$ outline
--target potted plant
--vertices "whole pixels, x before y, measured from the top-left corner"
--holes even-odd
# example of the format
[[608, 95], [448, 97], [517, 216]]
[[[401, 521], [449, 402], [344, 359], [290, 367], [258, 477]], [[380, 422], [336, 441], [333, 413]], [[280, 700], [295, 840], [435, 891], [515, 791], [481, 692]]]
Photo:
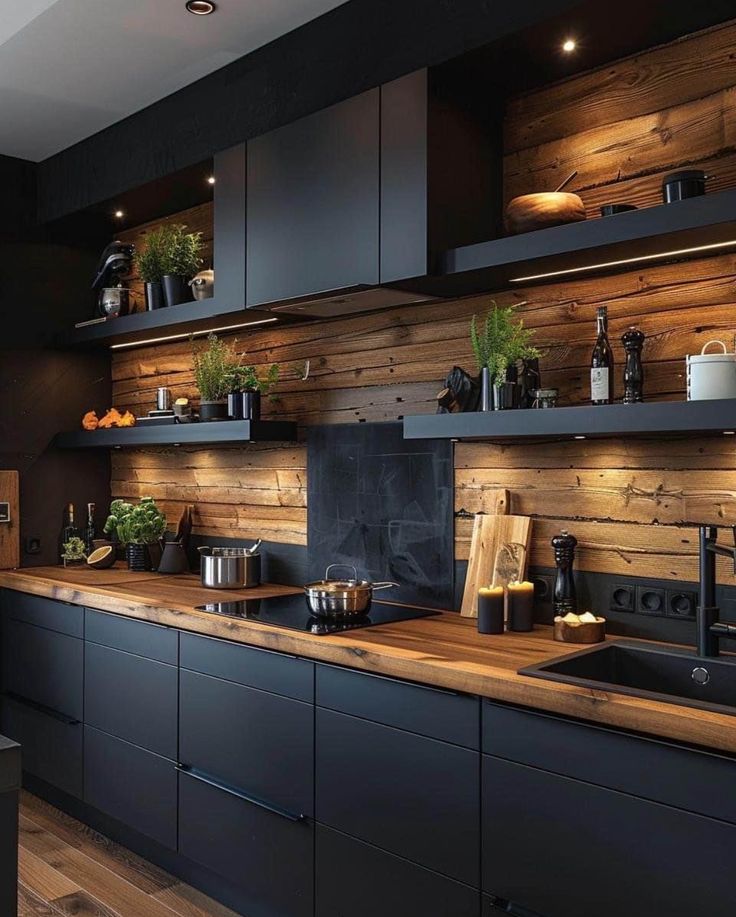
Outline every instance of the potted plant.
[[202, 232], [187, 233], [184, 224], [165, 224], [161, 229], [163, 234], [162, 255], [162, 278], [164, 297], [167, 307], [190, 301], [192, 296], [189, 282], [199, 270], [202, 264], [201, 252], [202, 248]]
[[499, 307], [493, 302], [481, 329], [478, 325], [477, 316], [473, 316], [470, 333], [472, 347], [480, 373], [481, 389], [481, 411], [498, 410], [518, 407], [517, 369], [519, 361], [537, 359], [540, 352], [530, 344], [534, 331], [524, 328], [523, 320], [514, 320], [515, 307]]
[[85, 543], [82, 538], [76, 536], [72, 537], [62, 545], [62, 558], [64, 567], [71, 565], [80, 564], [86, 561], [87, 557]]
[[146, 310], [150, 311], [164, 307], [163, 287], [161, 282], [163, 275], [163, 253], [166, 237], [166, 227], [162, 226], [151, 231], [146, 238], [145, 245], [136, 249], [134, 257], [134, 262], [138, 275], [144, 286]]
[[271, 389], [278, 381], [280, 373], [278, 364], [271, 364], [264, 377], [259, 377], [256, 367], [252, 365], [237, 365], [232, 368], [230, 378], [230, 391], [228, 395], [228, 412], [229, 416], [240, 419], [259, 420], [261, 415], [261, 398], [269, 393]]
[[199, 349], [195, 347], [193, 358], [195, 381], [200, 394], [200, 419], [202, 422], [227, 419], [227, 396], [233, 384], [233, 373], [236, 365], [232, 348], [213, 333], [208, 336], [206, 347]]
[[166, 530], [166, 518], [156, 505], [153, 498], [145, 497], [136, 505], [118, 499], [111, 502], [110, 513], [104, 527], [104, 532], [114, 536], [120, 544], [124, 546], [129, 569], [139, 572], [157, 568], [160, 557], [160, 542]]

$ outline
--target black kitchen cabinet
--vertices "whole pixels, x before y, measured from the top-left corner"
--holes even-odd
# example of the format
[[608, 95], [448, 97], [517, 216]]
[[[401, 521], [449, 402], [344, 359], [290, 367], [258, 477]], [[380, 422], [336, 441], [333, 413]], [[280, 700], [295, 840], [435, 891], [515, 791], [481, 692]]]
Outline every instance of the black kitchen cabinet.
[[318, 824], [316, 831], [316, 862], [315, 917], [441, 917], [478, 917], [480, 909], [479, 891]]
[[177, 845], [177, 773], [174, 762], [88, 726], [84, 727], [84, 798], [86, 803], [173, 850]]
[[377, 284], [379, 280], [380, 89], [376, 88], [249, 141], [247, 148], [247, 225], [246, 298], [248, 307], [364, 284]]
[[42, 597], [7, 589], [3, 589], [0, 595], [0, 606], [2, 610], [3, 619], [11, 619], [38, 626], [74, 637], [82, 638], [84, 634], [84, 609], [78, 606]]
[[85, 608], [85, 637], [86, 641], [120, 650], [160, 662], [174, 665], [178, 664], [178, 632], [171, 628]]

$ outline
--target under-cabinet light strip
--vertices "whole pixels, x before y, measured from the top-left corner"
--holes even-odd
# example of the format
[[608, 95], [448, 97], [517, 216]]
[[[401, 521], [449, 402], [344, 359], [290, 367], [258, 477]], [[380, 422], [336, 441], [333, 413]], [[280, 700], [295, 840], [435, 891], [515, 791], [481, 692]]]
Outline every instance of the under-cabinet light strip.
[[722, 249], [729, 247], [736, 246], [736, 239], [728, 241], [674, 250], [658, 253], [599, 263], [509, 279], [511, 283], [518, 283], [544, 279], [579, 273], [589, 272], [596, 270], [664, 259], [673, 257]]
[[242, 328], [272, 323], [278, 321], [278, 317], [270, 317], [263, 319], [249, 322], [217, 327], [198, 331], [182, 333], [137, 341], [114, 344], [110, 346], [110, 349], [120, 349], [136, 347], [188, 338], [205, 336], [214, 333], [237, 330]]

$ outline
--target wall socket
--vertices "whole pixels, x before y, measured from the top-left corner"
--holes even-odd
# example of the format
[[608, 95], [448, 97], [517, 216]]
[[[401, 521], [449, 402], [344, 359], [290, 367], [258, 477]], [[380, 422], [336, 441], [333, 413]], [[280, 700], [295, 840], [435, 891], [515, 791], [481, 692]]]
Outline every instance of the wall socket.
[[698, 595], [696, 592], [677, 590], [666, 590], [666, 615], [673, 617], [691, 619], [695, 619], [698, 600]]
[[640, 614], [653, 615], [664, 615], [666, 612], [666, 601], [665, 590], [661, 588], [644, 586], [636, 586], [636, 612]]
[[636, 587], [624, 584], [615, 584], [611, 587], [609, 601], [609, 611], [633, 613], [636, 609]]

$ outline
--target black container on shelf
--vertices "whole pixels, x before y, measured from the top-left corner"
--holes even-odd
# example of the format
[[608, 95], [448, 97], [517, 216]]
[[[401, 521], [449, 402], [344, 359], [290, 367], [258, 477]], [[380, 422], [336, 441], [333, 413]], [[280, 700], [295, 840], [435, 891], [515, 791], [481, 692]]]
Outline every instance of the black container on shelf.
[[243, 393], [239, 392], [228, 393], [227, 400], [227, 414], [229, 419], [238, 420], [243, 419]]
[[149, 546], [145, 544], [128, 544], [126, 547], [126, 558], [129, 570], [136, 572], [143, 572], [150, 571], [152, 567], [151, 555], [149, 550]]
[[662, 189], [664, 203], [670, 203], [704, 195], [706, 191], [706, 182], [710, 177], [702, 170], [683, 170], [666, 175], [663, 180]]
[[182, 275], [164, 275], [162, 279], [164, 298], [166, 306], [170, 307], [179, 304], [191, 301], [192, 297], [191, 289], [186, 280]]
[[601, 216], [604, 217], [611, 216], [627, 212], [634, 211], [638, 209], [635, 205], [623, 203], [612, 203], [610, 204], [602, 205], [600, 209]]
[[491, 382], [490, 370], [486, 367], [482, 367], [480, 377], [481, 397], [480, 410], [484, 412], [488, 412], [493, 410], [493, 388]]
[[519, 402], [520, 386], [516, 381], [507, 381], [500, 383], [494, 383], [493, 388], [493, 409], [494, 411], [515, 409], [519, 407]]
[[144, 285], [146, 311], [153, 311], [165, 307], [163, 287], [161, 282], [147, 282]]
[[242, 405], [242, 418], [246, 420], [251, 420], [255, 421], [260, 420], [261, 414], [261, 393], [258, 391], [246, 391], [241, 393]]
[[199, 417], [201, 422], [218, 421], [228, 419], [228, 401], [202, 401], [200, 404]]

